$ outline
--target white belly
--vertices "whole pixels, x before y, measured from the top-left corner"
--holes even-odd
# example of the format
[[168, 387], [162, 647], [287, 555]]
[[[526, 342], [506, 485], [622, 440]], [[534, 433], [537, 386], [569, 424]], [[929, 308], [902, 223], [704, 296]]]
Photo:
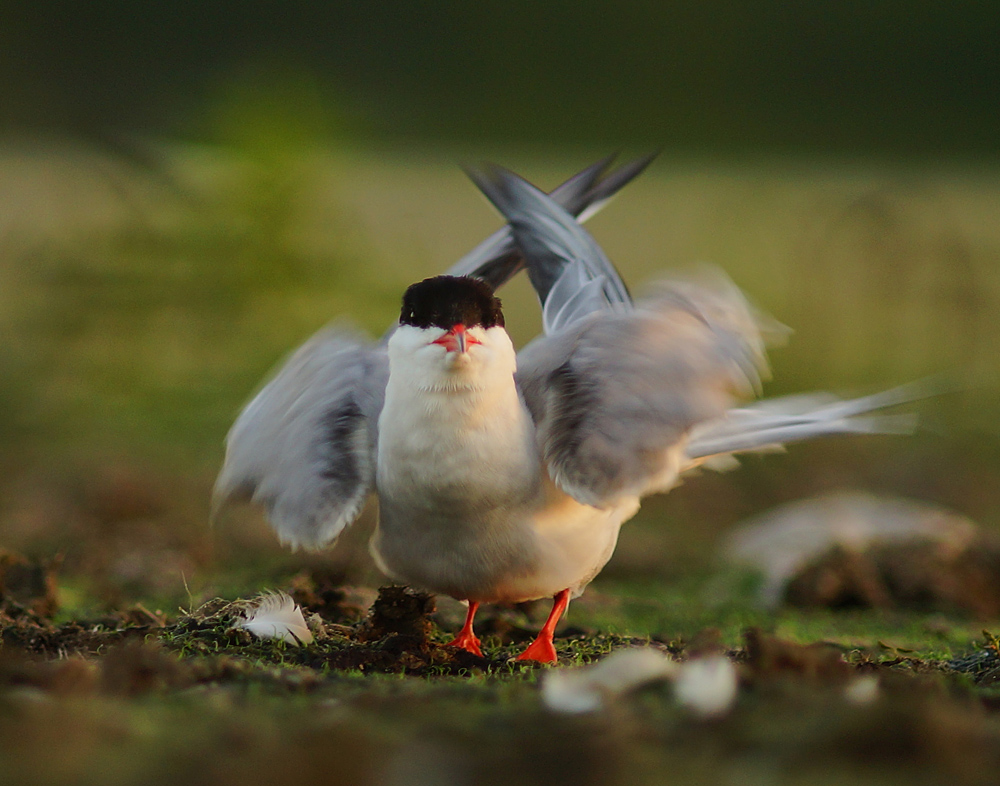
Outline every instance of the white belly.
[[612, 557], [621, 525], [638, 510], [638, 500], [631, 500], [611, 509], [599, 509], [581, 504], [559, 491], [546, 478], [541, 493], [519, 505], [459, 512], [406, 509], [389, 500], [383, 500], [379, 523], [370, 548], [380, 568], [395, 579], [438, 593], [480, 602], [518, 602], [552, 596], [568, 587], [575, 598]]
[[625, 500], [614, 507], [602, 509], [580, 504], [556, 488], [546, 476], [544, 503], [526, 522], [538, 557], [531, 571], [521, 576], [511, 576], [496, 590], [500, 599], [513, 602], [551, 596], [568, 587], [573, 597], [577, 597], [610, 559], [616, 545], [621, 525], [635, 514], [639, 507], [638, 499]]

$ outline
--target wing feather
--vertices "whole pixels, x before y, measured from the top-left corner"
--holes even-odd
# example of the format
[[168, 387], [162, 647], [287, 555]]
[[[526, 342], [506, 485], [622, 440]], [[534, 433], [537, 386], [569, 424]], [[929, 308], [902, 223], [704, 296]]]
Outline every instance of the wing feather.
[[536, 425], [539, 447], [551, 478], [559, 487], [582, 503], [605, 507], [618, 499], [670, 488], [679, 474], [688, 432], [698, 424], [721, 416], [737, 395], [756, 392], [765, 368], [761, 322], [737, 288], [720, 272], [666, 282], [645, 301], [634, 304], [614, 265], [577, 220], [551, 197], [504, 168], [488, 165], [467, 172], [508, 221], [542, 305], [545, 334], [519, 354], [517, 380]]
[[519, 357], [518, 381], [537, 426], [540, 448], [551, 477], [563, 490], [584, 504], [605, 506], [624, 496], [639, 496], [671, 487], [679, 473], [688, 432], [699, 424], [720, 418], [736, 398], [754, 393], [766, 368], [760, 336], [749, 308], [734, 286], [719, 288], [682, 281], [662, 285], [659, 295], [638, 302], [632, 312], [603, 311], [590, 314], [561, 334], [536, 340]]
[[[657, 154], [651, 154], [628, 162], [613, 170], [609, 170], [615, 156], [609, 156], [582, 170], [552, 191], [551, 198], [582, 223], [600, 211], [617, 192], [645, 170]], [[448, 275], [461, 276], [465, 275], [481, 278], [497, 290], [526, 266], [521, 250], [515, 242], [509, 226], [504, 226], [459, 260], [447, 271]]]
[[378, 417], [383, 403], [389, 364], [384, 349], [341, 328], [326, 328], [301, 347], [243, 410], [228, 434], [226, 459], [215, 488], [217, 504], [240, 494], [266, 506], [270, 522], [282, 541], [297, 547], [316, 548], [330, 543], [358, 516], [374, 485]]

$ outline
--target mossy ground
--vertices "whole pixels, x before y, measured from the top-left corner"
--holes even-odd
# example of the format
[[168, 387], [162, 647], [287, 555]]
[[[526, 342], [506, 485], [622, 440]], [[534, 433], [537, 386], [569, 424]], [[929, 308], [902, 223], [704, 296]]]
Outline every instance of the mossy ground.
[[[238, 626], [248, 603], [218, 599], [179, 615], [159, 615], [140, 607], [98, 618], [51, 623], [12, 601], [5, 604], [0, 662], [0, 757], [9, 782], [98, 784], [296, 782], [304, 778], [343, 784], [662, 783], [990, 783], [1000, 758], [1000, 652], [997, 640], [967, 622], [910, 614], [863, 611], [849, 613], [712, 609], [675, 598], [653, 600], [647, 584], [642, 598], [608, 586], [592, 604], [581, 600], [556, 640], [562, 669], [586, 664], [622, 647], [651, 645], [680, 660], [708, 647], [723, 651], [737, 666], [741, 688], [734, 708], [721, 719], [701, 720], [677, 704], [669, 684], [656, 684], [616, 698], [596, 712], [574, 717], [547, 710], [538, 687], [550, 668], [511, 660], [530, 636], [531, 624], [523, 610], [503, 610], [483, 616], [485, 659], [443, 645], [451, 636], [438, 625], [433, 599], [399, 588], [386, 588], [363, 616], [352, 604], [325, 603], [306, 611], [317, 640], [304, 647], [255, 638]], [[878, 677], [878, 695], [852, 702], [849, 685], [863, 674]], [[301, 595], [308, 582], [300, 575], [288, 587]], [[599, 626], [613, 609], [615, 634]]]

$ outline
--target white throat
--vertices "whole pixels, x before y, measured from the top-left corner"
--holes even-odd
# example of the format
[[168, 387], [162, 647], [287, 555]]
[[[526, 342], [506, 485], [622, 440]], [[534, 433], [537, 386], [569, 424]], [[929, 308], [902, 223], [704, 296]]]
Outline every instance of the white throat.
[[402, 325], [388, 341], [390, 373], [379, 423], [377, 478], [378, 493], [425, 498], [429, 489], [433, 496], [454, 496], [463, 500], [502, 493], [510, 486], [519, 486], [518, 495], [523, 496], [526, 482], [531, 485], [539, 475], [532, 422], [513, 381], [517, 358], [509, 336], [502, 327], [469, 330], [482, 343], [471, 346], [466, 353], [450, 352], [432, 342], [445, 332], [439, 328], [424, 329]]

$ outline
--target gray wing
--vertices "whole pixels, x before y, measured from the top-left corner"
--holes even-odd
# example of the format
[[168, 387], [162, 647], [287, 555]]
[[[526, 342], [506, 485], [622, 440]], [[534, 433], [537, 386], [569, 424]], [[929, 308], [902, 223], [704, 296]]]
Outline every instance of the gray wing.
[[381, 411], [389, 369], [385, 349], [345, 330], [328, 327], [301, 347], [243, 410], [227, 436], [226, 458], [215, 487], [216, 505], [233, 496], [246, 496], [267, 507], [270, 522], [282, 541], [296, 547], [316, 548], [330, 543], [356, 518], [374, 486], [378, 417]]
[[[569, 213], [582, 223], [600, 211], [617, 192], [641, 173], [652, 162], [656, 154], [651, 154], [629, 162], [614, 170], [608, 171], [615, 156], [610, 156], [597, 162], [578, 173], [552, 191], [549, 196]], [[484, 280], [496, 290], [524, 268], [525, 262], [521, 250], [515, 242], [510, 227], [505, 225], [463, 257], [447, 271], [447, 275], [476, 277]], [[476, 180], [475, 169], [467, 169]]]
[[470, 177], [507, 220], [511, 233], [524, 256], [529, 277], [542, 305], [545, 335], [555, 334], [593, 311], [608, 310], [627, 311], [631, 309], [632, 299], [622, 279], [604, 252], [573, 216], [548, 195], [510, 171], [494, 165], [485, 165], [480, 168], [466, 168]]
[[693, 427], [720, 418], [737, 396], [751, 395], [758, 387], [765, 367], [762, 344], [748, 307], [734, 287], [718, 289], [677, 281], [662, 284], [659, 294], [637, 302], [632, 312], [595, 311], [553, 335], [536, 340], [519, 355], [518, 382], [537, 426], [540, 449], [553, 481], [578, 501], [601, 507], [622, 497], [639, 496], [671, 488], [683, 466], [685, 444]]
[[614, 266], [576, 220], [549, 197], [512, 173], [495, 167], [470, 174], [508, 220], [543, 305], [546, 334], [519, 354], [517, 379], [536, 424], [540, 451], [553, 481], [580, 502], [601, 506], [671, 486], [679, 471], [687, 434], [697, 424], [721, 417], [736, 395], [756, 390], [764, 367], [763, 344], [756, 318], [736, 287], [719, 273], [696, 280], [665, 281], [652, 296], [633, 305]]

